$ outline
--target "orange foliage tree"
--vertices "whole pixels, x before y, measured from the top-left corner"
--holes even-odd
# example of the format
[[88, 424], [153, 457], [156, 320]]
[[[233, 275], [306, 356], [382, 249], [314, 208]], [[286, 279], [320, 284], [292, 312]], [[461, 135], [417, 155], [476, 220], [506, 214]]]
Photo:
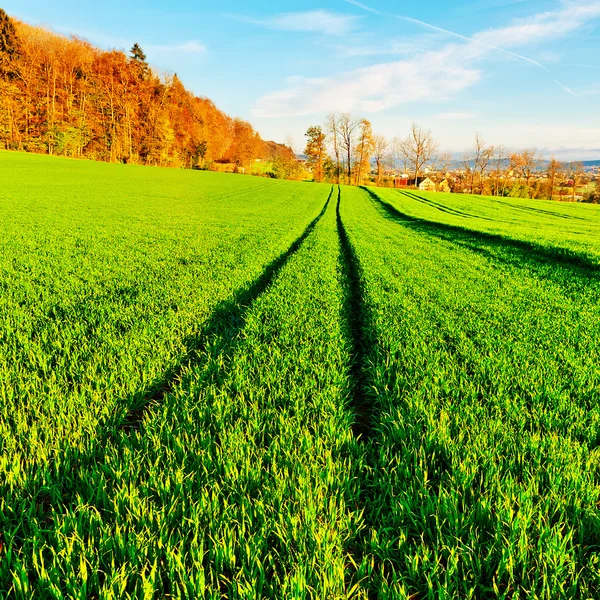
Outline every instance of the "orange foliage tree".
[[135, 43], [129, 55], [119, 51], [103, 51], [78, 38], [69, 38], [11, 19], [0, 8], [0, 147], [10, 149], [108, 161], [191, 168], [209, 168], [214, 162], [232, 162], [239, 170], [250, 172], [255, 158], [268, 158], [272, 152], [248, 122], [226, 116], [209, 99], [197, 97], [187, 90], [176, 75], [159, 77], [148, 65], [142, 48]]

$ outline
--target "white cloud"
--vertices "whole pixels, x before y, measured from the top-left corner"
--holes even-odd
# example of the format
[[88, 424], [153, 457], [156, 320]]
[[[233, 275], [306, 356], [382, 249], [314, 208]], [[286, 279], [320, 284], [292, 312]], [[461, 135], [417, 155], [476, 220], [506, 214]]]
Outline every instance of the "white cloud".
[[[516, 21], [508, 26], [483, 31], [468, 37], [405, 16], [400, 18], [459, 39], [457, 43], [449, 43], [437, 50], [405, 59], [347, 71], [338, 75], [318, 79], [298, 78], [288, 81], [285, 89], [265, 95], [258, 100], [252, 111], [254, 117], [288, 117], [332, 111], [356, 111], [374, 113], [413, 101], [437, 101], [450, 98], [479, 81], [481, 77], [481, 68], [476, 65], [495, 53], [525, 61], [549, 73], [547, 68], [533, 59], [516, 53], [512, 49], [537, 43], [543, 40], [560, 38], [581, 28], [593, 18], [600, 17], [600, 0], [585, 3], [579, 2], [564, 3], [559, 11], [541, 13], [528, 19]], [[390, 17], [398, 15], [386, 15], [355, 0], [346, 1], [374, 14]], [[572, 96], [576, 93], [550, 74], [550, 80]]]
[[542, 50], [536, 54], [536, 59], [542, 63], [547, 64], [556, 64], [560, 62], [562, 55], [558, 52], [551, 50]]
[[272, 29], [293, 32], [315, 33], [325, 35], [343, 36], [355, 30], [358, 26], [360, 17], [335, 13], [325, 10], [311, 10], [313, 11], [284, 13], [261, 19], [250, 18], [242, 15], [227, 15], [232, 18]]
[[[494, 140], [499, 144], [503, 144], [508, 147], [521, 148], [537, 146], [542, 154], [547, 157], [554, 155], [561, 160], [584, 160], [600, 158], [600, 150], [598, 141], [600, 137], [600, 127], [586, 127], [583, 120], [579, 120], [576, 125], [551, 123], [547, 125], [539, 124], [508, 123], [483, 125], [481, 133], [487, 139]], [[575, 140], [573, 132], [574, 126], [578, 132]]]
[[566, 67], [574, 67], [584, 69], [600, 69], [600, 65], [585, 64], [573, 63], [561, 63], [561, 66]]
[[522, 19], [507, 27], [488, 30], [473, 36], [474, 41], [492, 45], [502, 48], [509, 48], [532, 44], [562, 37], [579, 29], [591, 20], [600, 17], [600, 1], [593, 0], [589, 2], [563, 2], [563, 10], [541, 13], [526, 19]]
[[287, 117], [304, 115], [333, 110], [375, 113], [410, 101], [448, 98], [476, 82], [480, 76], [479, 71], [458, 65], [449, 65], [441, 52], [426, 54], [416, 59], [385, 63], [346, 72], [337, 77], [313, 79], [306, 78], [289, 80], [287, 89], [262, 97], [253, 110], [253, 115], [259, 117]]
[[410, 38], [391, 40], [387, 42], [378, 41], [371, 44], [362, 44], [357, 43], [349, 44], [328, 44], [327, 47], [331, 48], [340, 56], [344, 58], [385, 56], [405, 56], [414, 54], [418, 52], [424, 52], [432, 50], [439, 42], [439, 36], [434, 34]]

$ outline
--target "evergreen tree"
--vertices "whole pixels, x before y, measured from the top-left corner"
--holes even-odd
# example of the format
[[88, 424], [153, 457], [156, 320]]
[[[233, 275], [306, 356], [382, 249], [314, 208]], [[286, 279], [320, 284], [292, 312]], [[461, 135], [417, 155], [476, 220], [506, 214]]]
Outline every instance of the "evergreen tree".
[[150, 72], [150, 69], [148, 64], [146, 55], [141, 47], [138, 43], [134, 43], [134, 44], [130, 51], [131, 59], [135, 65], [137, 65], [140, 74], [140, 78], [146, 79]]
[[138, 43], [135, 43], [132, 48], [130, 52], [131, 52], [131, 58], [135, 61], [142, 63], [146, 63], [146, 59], [147, 59], [146, 55], [141, 47]]
[[3, 9], [0, 8], [0, 76], [12, 77], [15, 73], [15, 61], [19, 54], [19, 43], [15, 28], [10, 18]]

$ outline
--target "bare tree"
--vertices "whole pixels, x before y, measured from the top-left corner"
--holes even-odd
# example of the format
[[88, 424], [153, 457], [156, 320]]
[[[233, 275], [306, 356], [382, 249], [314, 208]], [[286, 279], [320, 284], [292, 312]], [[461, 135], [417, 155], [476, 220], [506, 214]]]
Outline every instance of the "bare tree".
[[343, 113], [338, 119], [338, 128], [337, 126], [340, 144], [345, 156], [347, 179], [347, 183], [351, 183], [352, 167], [352, 152], [354, 148], [356, 130], [360, 127], [361, 121], [353, 117], [348, 113]]
[[502, 193], [503, 195], [506, 186], [507, 174], [503, 172], [508, 158], [506, 149], [502, 146], [498, 146], [494, 148], [493, 155], [491, 159], [492, 163], [493, 189], [493, 196], [499, 196], [500, 179], [503, 177], [503, 188]]
[[[475, 175], [476, 173], [480, 173], [480, 167], [482, 159], [485, 153], [486, 147], [485, 142], [478, 131], [475, 136], [475, 141], [472, 150], [472, 179], [471, 190], [474, 191]], [[481, 186], [481, 177], [480, 179], [480, 188]]]
[[363, 177], [369, 173], [371, 168], [370, 160], [372, 155], [373, 147], [373, 136], [371, 123], [366, 119], [361, 119], [356, 148], [355, 171], [355, 185], [361, 185]]
[[577, 188], [579, 184], [584, 173], [584, 166], [582, 162], [574, 162], [569, 164], [570, 170], [570, 176], [573, 182], [572, 193], [572, 201], [575, 201], [576, 193]]
[[564, 169], [563, 165], [553, 156], [548, 164], [547, 174], [549, 181], [549, 191], [550, 199], [553, 200], [556, 187], [557, 180], [561, 171]]
[[474, 144], [470, 152], [466, 153], [463, 163], [467, 172], [470, 176], [470, 191], [473, 192], [475, 187], [475, 179], [476, 173], [479, 177], [479, 194], [483, 193], [483, 183], [485, 174], [494, 155], [494, 151], [493, 147], [486, 144], [479, 132], [477, 131]]
[[332, 112], [326, 117], [325, 129], [328, 137], [329, 143], [331, 143], [336, 166], [336, 183], [340, 184], [341, 164], [339, 130], [339, 123], [338, 125], [339, 118], [337, 114]]
[[480, 184], [480, 194], [483, 194], [483, 191], [485, 175], [492, 160], [494, 156], [494, 146], [487, 146], [483, 148], [483, 149], [479, 157], [478, 165]]
[[382, 167], [385, 160], [387, 156], [389, 145], [385, 137], [381, 135], [377, 135], [373, 137], [373, 158], [375, 159], [377, 170], [377, 178], [376, 182], [378, 187], [380, 184]]
[[512, 154], [510, 158], [512, 168], [517, 171], [521, 179], [524, 178], [528, 189], [530, 186], [530, 182], [534, 172], [539, 168], [541, 159], [535, 149], [529, 149], [518, 153]]
[[405, 140], [397, 136], [392, 139], [391, 144], [391, 151], [394, 168], [397, 172], [405, 173], [408, 169], [408, 162], [405, 150], [404, 149], [404, 144]]
[[294, 155], [297, 153], [296, 143], [294, 138], [292, 134], [288, 133], [285, 137], [284, 144], [286, 146], [292, 151]]
[[509, 172], [509, 176], [512, 172], [512, 175], [517, 177], [520, 186], [521, 182], [522, 170], [523, 159], [520, 153], [512, 153], [509, 158], [509, 165], [510, 169]]
[[539, 167], [541, 162], [541, 158], [535, 149], [530, 149], [522, 152], [522, 156], [523, 160], [522, 165], [522, 171], [524, 176], [526, 180], [526, 184], [529, 188], [531, 178], [533, 174]]
[[453, 157], [451, 153], [446, 151], [447, 152], [438, 153], [434, 158], [434, 169], [439, 172], [444, 177], [449, 170], [453, 162]]
[[472, 154], [469, 152], [465, 152], [462, 159], [461, 163], [465, 174], [465, 191], [471, 194], [473, 190], [474, 174], [475, 170], [474, 165]]
[[404, 141], [402, 145], [402, 150], [407, 160], [413, 171], [415, 186], [417, 186], [419, 172], [430, 162], [438, 148], [438, 144], [433, 140], [431, 131], [426, 131], [416, 124], [414, 122], [411, 127], [411, 132]]

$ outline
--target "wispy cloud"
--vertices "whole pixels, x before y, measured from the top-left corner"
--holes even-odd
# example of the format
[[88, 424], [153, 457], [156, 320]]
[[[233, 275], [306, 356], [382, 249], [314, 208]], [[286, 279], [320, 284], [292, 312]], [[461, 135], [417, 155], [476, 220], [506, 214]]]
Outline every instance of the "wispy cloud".
[[259, 100], [252, 113], [258, 117], [301, 116], [329, 110], [354, 111], [374, 113], [408, 102], [435, 98], [439, 100], [449, 98], [479, 80], [481, 74], [476, 70], [457, 65], [449, 65], [439, 53], [428, 53], [417, 59], [384, 63], [343, 73], [336, 77], [315, 79], [301, 78], [290, 78], [286, 89], [265, 96]]
[[473, 36], [475, 40], [503, 48], [517, 47], [547, 40], [557, 39], [573, 32], [588, 24], [590, 20], [600, 17], [600, 1], [592, 0], [587, 2], [579, 1], [563, 1], [561, 10], [540, 13], [529, 18], [519, 20], [507, 27], [489, 30]]
[[427, 35], [418, 37], [392, 40], [386, 42], [378, 41], [371, 44], [367, 43], [362, 44], [358, 43], [348, 44], [327, 44], [327, 47], [335, 51], [337, 55], [346, 58], [365, 57], [388, 56], [407, 56], [419, 53], [430, 51], [439, 43], [439, 37], [436, 35]]
[[[355, 0], [346, 0], [346, 2], [369, 12], [383, 17], [388, 16], [415, 24], [430, 30], [445, 34], [469, 43], [472, 46], [471, 51], [478, 53], [482, 50], [494, 50], [525, 61], [534, 65], [542, 69], [547, 70], [545, 67], [535, 60], [508, 50], [497, 45], [497, 40], [496, 36], [499, 32], [509, 39], [517, 34], [519, 27], [509, 27], [502, 29], [496, 29], [480, 33], [470, 37], [430, 23], [402, 15], [387, 15]], [[519, 39], [523, 41], [523, 35]]]
[[565, 2], [557, 11], [541, 13], [512, 23], [505, 27], [490, 29], [467, 36], [409, 17], [385, 14], [356, 0], [345, 1], [375, 15], [396, 17], [419, 26], [453, 38], [455, 42], [446, 43], [439, 50], [418, 53], [413, 57], [352, 70], [330, 77], [316, 79], [296, 78], [288, 80], [286, 88], [259, 98], [253, 110], [254, 117], [300, 116], [333, 110], [377, 112], [412, 101], [438, 101], [450, 98], [478, 82], [482, 76], [482, 63], [493, 54], [509, 57], [532, 65], [549, 74], [549, 79], [570, 95], [576, 95], [575, 91], [560, 82], [543, 64], [514, 50], [522, 47], [561, 38], [587, 25], [591, 19], [600, 17], [600, 0], [589, 2]]
[[577, 127], [577, 137], [573, 137], [573, 126], [569, 124], [554, 123], [549, 125], [541, 125], [511, 122], [486, 126], [482, 132], [487, 138], [509, 147], [521, 148], [530, 146], [532, 140], [536, 140], [542, 154], [549, 157], [553, 154], [561, 160], [568, 160], [575, 159], [579, 160], [596, 159], [600, 158], [600, 150], [598, 146], [598, 139], [600, 139], [600, 128], [583, 126]]
[[573, 67], [585, 69], [600, 69], [600, 65], [595, 65], [576, 63], [561, 63], [561, 66]]
[[545, 64], [556, 64], [560, 62], [562, 55], [554, 50], [544, 50], [537, 53], [536, 59]]
[[460, 9], [467, 10], [471, 13], [474, 11], [480, 12], [485, 11], [485, 12], [512, 7], [522, 4], [530, 3], [533, 0], [480, 0], [468, 4], [460, 5]]
[[355, 30], [361, 18], [353, 15], [346, 15], [323, 10], [311, 10], [313, 11], [283, 13], [264, 18], [254, 18], [242, 15], [225, 15], [230, 18], [276, 30], [295, 32], [315, 33], [325, 35], [343, 36]]
[[[583, 3], [579, 0], [563, 0], [563, 9], [558, 11], [550, 11], [538, 14], [526, 19], [522, 19], [507, 27], [487, 30], [469, 37], [414, 18], [403, 15], [387, 15], [356, 0], [344, 0], [349, 4], [356, 6], [366, 11], [382, 16], [390, 16], [460, 39], [469, 43], [471, 52], [480, 53], [482, 49], [486, 49], [498, 52], [529, 63], [550, 74], [550, 70], [539, 62], [529, 57], [507, 49], [551, 39], [562, 37], [579, 29], [591, 20], [600, 16], [600, 0]], [[553, 82], [565, 92], [573, 96], [577, 95], [574, 91], [556, 78], [552, 78]]]
[[580, 91], [580, 95], [582, 98], [586, 98], [600, 96], [600, 85], [596, 84], [592, 84], [592, 85]]

